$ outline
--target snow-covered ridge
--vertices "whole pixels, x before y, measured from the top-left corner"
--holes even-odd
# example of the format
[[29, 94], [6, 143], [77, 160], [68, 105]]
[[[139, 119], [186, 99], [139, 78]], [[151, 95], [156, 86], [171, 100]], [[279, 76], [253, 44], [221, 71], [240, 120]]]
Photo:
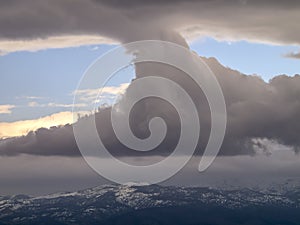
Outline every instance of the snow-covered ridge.
[[166, 187], [155, 185], [146, 185], [127, 184], [123, 185], [105, 185], [74, 192], [60, 193], [36, 197], [20, 196], [0, 197], [0, 223], [4, 221], [13, 221], [17, 224], [22, 224], [22, 220], [27, 222], [24, 224], [31, 224], [31, 221], [38, 221], [42, 218], [49, 218], [60, 222], [73, 220], [76, 221], [83, 218], [92, 218], [98, 220], [129, 211], [152, 208], [173, 207], [198, 204], [215, 205], [230, 209], [247, 207], [252, 206], [272, 206], [296, 208], [300, 208], [300, 189], [289, 190], [287, 193], [277, 192], [273, 190], [270, 192], [250, 189], [230, 190], [226, 190], [203, 187]]

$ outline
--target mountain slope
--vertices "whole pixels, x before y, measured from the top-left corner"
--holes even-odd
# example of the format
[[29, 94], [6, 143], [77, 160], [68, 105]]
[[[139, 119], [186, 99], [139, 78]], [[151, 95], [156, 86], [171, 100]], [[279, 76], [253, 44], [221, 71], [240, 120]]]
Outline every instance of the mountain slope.
[[249, 189], [233, 190], [222, 190], [199, 187], [186, 188], [182, 187], [164, 187], [156, 185], [143, 186], [127, 185], [105, 185], [102, 186], [75, 192], [53, 194], [39, 197], [32, 197], [21, 195], [0, 198], [0, 224], [58, 224], [103, 224], [107, 225], [112, 224], [152, 224], [167, 225], [182, 224], [186, 225], [191, 224], [283, 224], [300, 224], [300, 200], [299, 202], [300, 190], [294, 190], [286, 193], [274, 192], [263, 192]]

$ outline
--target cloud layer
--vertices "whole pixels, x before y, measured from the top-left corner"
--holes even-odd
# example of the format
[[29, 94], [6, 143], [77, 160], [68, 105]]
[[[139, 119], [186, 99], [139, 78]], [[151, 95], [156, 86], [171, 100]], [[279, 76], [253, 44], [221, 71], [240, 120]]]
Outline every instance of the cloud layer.
[[[227, 132], [220, 153], [222, 155], [253, 155], [259, 151], [269, 151], [269, 143], [276, 143], [280, 146], [288, 146], [285, 148], [299, 152], [300, 142], [299, 136], [300, 130], [300, 123], [298, 117], [300, 113], [300, 76], [289, 77], [283, 75], [275, 77], [268, 83], [256, 76], [248, 76], [224, 67], [213, 58], [203, 58], [215, 74], [223, 90], [228, 112], [228, 119]], [[112, 128], [110, 118], [110, 108], [101, 109], [96, 115], [97, 124], [100, 137], [115, 156], [130, 156], [167, 155], [171, 153], [178, 140], [180, 127], [176, 110], [169, 104], [158, 99], [148, 99], [140, 102], [132, 109], [130, 122], [133, 132], [137, 137], [144, 138], [149, 136], [148, 123], [151, 118], [159, 116], [165, 119], [168, 127], [167, 136], [160, 146], [152, 151], [145, 153], [141, 153], [128, 149], [117, 140]], [[42, 128], [23, 137], [4, 140], [0, 144], [0, 155], [16, 155], [24, 153], [36, 155], [55, 155], [76, 156], [80, 155], [76, 145], [71, 125], [47, 129]], [[210, 114], [207, 101], [201, 90], [190, 80], [184, 79], [180, 76], [176, 76], [178, 71], [170, 71], [174, 81], [179, 83], [190, 94], [197, 106], [199, 113], [201, 125], [201, 136], [196, 153], [201, 155], [206, 145], [210, 129]], [[154, 73], [166, 71], [163, 67], [156, 66]], [[140, 69], [146, 71], [147, 63]]]
[[118, 42], [100, 36], [92, 35], [66, 35], [62, 36], [57, 36], [44, 38], [40, 38], [27, 40], [12, 40], [8, 39], [4, 40], [0, 40], [0, 55], [4, 55], [12, 52], [23, 51], [29, 51], [33, 52], [45, 49], [57, 48], [55, 49], [62, 48], [73, 47], [77, 47], [85, 45], [106, 44], [115, 44]]
[[138, 1], [134, 0], [128, 1], [84, 0], [42, 0], [32, 0], [28, 1], [13, 1], [1, 3], [0, 12], [0, 50], [3, 54], [16, 51], [25, 50], [33, 51], [45, 48], [55, 48], [77, 46], [87, 44], [107, 43], [126, 42], [145, 39], [156, 39], [172, 41], [173, 32], [178, 31], [186, 37], [191, 38], [201, 35], [208, 35], [218, 39], [237, 40], [246, 40], [279, 44], [300, 44], [300, 34], [298, 22], [300, 18], [300, 2], [295, 0], [290, 1], [250, 0], [232, 0], [228, 1], [218, 0], [203, 0], [197, 1], [193, 0], [159, 1]]
[[27, 120], [12, 122], [0, 122], [0, 139], [11, 137], [14, 137], [26, 135], [31, 131], [34, 131], [42, 127], [45, 128], [49, 128], [53, 126], [55, 126], [69, 124], [73, 123], [73, 113], [69, 111], [65, 111], [48, 116], [33, 120]]

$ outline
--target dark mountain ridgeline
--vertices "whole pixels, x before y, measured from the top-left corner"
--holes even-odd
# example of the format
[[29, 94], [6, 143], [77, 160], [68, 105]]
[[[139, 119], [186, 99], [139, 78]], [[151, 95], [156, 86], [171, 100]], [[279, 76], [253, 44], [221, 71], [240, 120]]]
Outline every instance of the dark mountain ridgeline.
[[271, 224], [294, 225], [299, 224], [300, 220], [300, 204], [299, 197], [300, 189], [294, 189], [286, 192], [276, 191], [261, 191], [249, 189], [229, 190], [225, 190], [200, 187], [166, 187], [155, 185], [144, 186], [124, 185], [106, 185], [76, 192], [61, 193], [37, 197], [31, 197], [23, 195], [0, 197], [0, 225], [26, 225], [24, 224], [36, 225], [40, 224], [51, 225], [95, 224], [102, 225], [192, 225], [200, 224], [203, 225], [234, 225], [238, 224], [253, 225], [267, 225]]

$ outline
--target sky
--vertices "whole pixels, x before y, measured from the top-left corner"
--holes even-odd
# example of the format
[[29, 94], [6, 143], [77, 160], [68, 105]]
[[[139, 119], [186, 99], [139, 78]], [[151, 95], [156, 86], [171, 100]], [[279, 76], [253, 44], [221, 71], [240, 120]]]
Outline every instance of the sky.
[[[228, 115], [227, 131], [218, 159], [205, 174], [195, 173], [196, 167], [207, 139], [209, 121], [206, 117], [207, 111], [200, 106], [206, 103], [190, 82], [182, 79], [177, 71], [173, 71], [180, 83], [189, 88], [190, 93], [199, 104], [197, 108], [202, 116], [204, 134], [194, 161], [190, 162], [180, 173], [166, 182], [166, 184], [187, 185], [211, 185], [228, 181], [238, 184], [245, 182], [248, 178], [260, 180], [287, 179], [299, 180], [300, 123], [298, 117], [300, 109], [299, 101], [300, 91], [300, 44], [299, 22], [300, 18], [300, 4], [296, 1], [258, 1], [254, 0], [242, 1], [182, 1], [132, 1], [81, 0], [71, 1], [67, 0], [41, 1], [12, 1], [8, 3], [0, 3], [0, 139], [0, 195], [8, 194], [25, 193], [36, 195], [58, 191], [74, 190], [109, 182], [96, 174], [84, 161], [74, 146], [72, 128], [66, 125], [74, 123], [72, 110], [74, 95], [81, 79], [90, 65], [103, 55], [123, 43], [140, 40], [155, 39], [172, 42], [190, 49], [198, 54], [211, 69], [220, 83], [224, 93]], [[122, 95], [135, 77], [135, 71], [149, 72], [147, 67], [132, 65], [120, 71], [108, 82], [103, 90], [103, 98], [98, 104], [112, 104]], [[104, 135], [115, 153], [129, 161], [151, 162], [162, 156], [155, 153], [144, 158], [129, 154], [114, 138], [105, 118], [106, 111], [102, 110], [99, 120], [105, 129]], [[140, 137], [147, 133], [142, 125], [148, 120], [140, 117], [148, 112], [142, 107], [135, 110], [133, 128]], [[162, 147], [158, 149], [163, 154], [169, 154], [169, 147], [174, 145], [177, 134], [173, 129]], [[98, 93], [94, 90], [81, 90], [80, 97], [88, 101]], [[178, 125], [172, 110], [166, 107], [164, 112], [170, 116], [169, 125], [176, 129]], [[149, 115], [156, 115], [162, 107], [153, 107], [148, 111]], [[156, 67], [156, 71], [168, 72], [164, 68]], [[239, 178], [244, 182], [236, 182]]]

